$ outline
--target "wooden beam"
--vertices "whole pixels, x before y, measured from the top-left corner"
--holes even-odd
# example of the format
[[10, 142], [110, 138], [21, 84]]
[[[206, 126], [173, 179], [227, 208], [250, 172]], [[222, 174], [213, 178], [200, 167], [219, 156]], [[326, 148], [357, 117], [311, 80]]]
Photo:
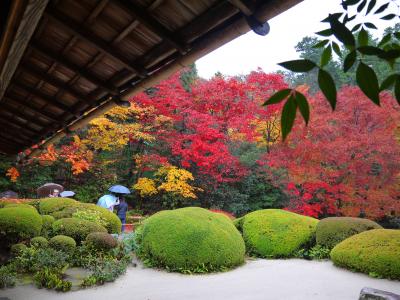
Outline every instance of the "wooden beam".
[[71, 115], [76, 116], [75, 112], [74, 111], [70, 109], [70, 107], [61, 102], [57, 99], [50, 96], [40, 91], [23, 84], [21, 82], [15, 83], [17, 82], [13, 82], [13, 86], [14, 85], [28, 93], [31, 94], [35, 97], [39, 98], [49, 104], [57, 108], [70, 114]]
[[6, 94], [3, 99], [14, 103], [17, 105], [21, 106], [30, 110], [35, 114], [39, 115], [53, 122], [57, 123], [61, 122], [59, 121], [61, 120], [54, 118], [57, 117], [35, 106], [29, 101], [27, 101], [18, 97], [12, 96]]
[[15, 143], [20, 143], [18, 139], [25, 141], [25, 145], [27, 141], [29, 143], [31, 140], [25, 136], [20, 134], [21, 133], [15, 132], [11, 133], [0, 132], [0, 136], [4, 138], [9, 138], [7, 139], [17, 142]]
[[14, 115], [31, 123], [39, 125], [41, 127], [45, 127], [49, 125], [49, 123], [41, 121], [40, 120], [36, 118], [32, 118], [32, 117], [27, 115], [23, 113], [23, 111], [17, 109], [12, 106], [6, 102], [3, 102], [1, 106], [1, 111], [10, 113]]
[[71, 62], [61, 55], [56, 53], [53, 51], [41, 45], [36, 42], [32, 42], [29, 46], [42, 55], [52, 60], [58, 64], [62, 65], [66, 67], [81, 77], [82, 77], [91, 82], [97, 86], [105, 90], [109, 93], [113, 95], [118, 95], [119, 93], [118, 89], [103, 81], [95, 76], [96, 75], [91, 74], [83, 68]]
[[[5, 128], [11, 127], [14, 130], [20, 131], [29, 136], [33, 136], [37, 135], [39, 131], [34, 131], [28, 128], [15, 124], [11, 118], [3, 116], [1, 116], [0, 120], [0, 124]], [[25, 123], [24, 126], [26, 125]]]
[[55, 23], [61, 26], [66, 30], [72, 34], [77, 36], [81, 39], [90, 44], [99, 51], [119, 62], [122, 66], [144, 78], [147, 76], [147, 71], [140, 65], [129, 61], [125, 58], [115, 49], [106, 42], [96, 36], [91, 32], [82, 27], [79, 23], [53, 9], [50, 9], [45, 12], [45, 16]]
[[253, 10], [255, 8], [250, 5], [252, 4], [246, 3], [248, 1], [238, 0], [229, 0], [230, 3], [241, 11], [244, 15], [249, 16], [250, 16], [253, 14]]
[[92, 101], [92, 99], [87, 99], [90, 96], [82, 94], [69, 86], [68, 83], [61, 80], [46, 73], [38, 68], [31, 65], [26, 64], [28, 63], [23, 63], [20, 67], [26, 71], [30, 73], [39, 79], [44, 81], [52, 85], [58, 89], [64, 91], [68, 93], [79, 100], [84, 101]]
[[[8, 43], [12, 43], [6, 47], [0, 46], [0, 52], [5, 52], [6, 58], [4, 63], [0, 68], [0, 98], [1, 100], [12, 78], [23, 55], [26, 49], [26, 47], [38, 24], [47, 5], [48, 0], [32, 0], [28, 1], [14, 0], [14, 3], [19, 2], [28, 2], [24, 9], [22, 19], [12, 26], [17, 26], [16, 32]], [[12, 29], [9, 27], [7, 31]]]
[[0, 118], [10, 124], [14, 124], [20, 128], [20, 130], [24, 129], [28, 131], [32, 132], [32, 135], [36, 135], [41, 131], [30, 127], [29, 128], [27, 127], [28, 123], [26, 121], [22, 121], [18, 119], [10, 117], [9, 115], [4, 115], [0, 110]]
[[149, 14], [146, 9], [129, 0], [115, 0], [115, 2], [118, 2], [120, 6], [132, 16], [149, 29], [154, 33], [166, 41], [179, 51], [182, 55], [189, 51], [189, 45], [183, 43], [177, 39], [173, 32], [172, 32], [163, 25], [156, 19]]

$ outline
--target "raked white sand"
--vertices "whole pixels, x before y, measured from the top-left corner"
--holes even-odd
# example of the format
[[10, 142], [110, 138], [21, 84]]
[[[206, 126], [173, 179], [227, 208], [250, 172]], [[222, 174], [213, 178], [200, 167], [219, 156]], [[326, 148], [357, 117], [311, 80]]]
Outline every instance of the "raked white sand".
[[36, 299], [47, 300], [53, 299], [60, 300], [69, 299], [108, 300], [112, 299], [123, 300], [170, 300], [188, 299], [192, 300], [201, 299], [209, 300], [213, 299], [230, 300], [264, 300], [269, 299], [273, 300], [314, 299], [357, 300], [360, 290], [364, 287], [370, 287], [400, 294], [400, 281], [394, 281], [371, 278], [363, 274], [353, 273], [336, 267], [329, 261], [308, 261], [296, 259], [284, 260], [249, 260], [245, 265], [229, 272], [207, 275], [196, 275], [190, 276], [139, 267], [128, 269], [126, 274], [117, 279], [115, 283], [109, 283], [102, 286], [66, 293], [59, 293], [36, 288], [32, 286], [22, 286], [11, 289], [0, 290], [0, 299], [7, 297], [12, 300], [32, 300]]

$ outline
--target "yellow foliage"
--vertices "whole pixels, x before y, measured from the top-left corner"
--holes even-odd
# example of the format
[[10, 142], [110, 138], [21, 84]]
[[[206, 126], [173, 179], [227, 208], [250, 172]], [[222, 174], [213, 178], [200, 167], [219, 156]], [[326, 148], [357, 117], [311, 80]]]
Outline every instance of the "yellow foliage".
[[157, 194], [158, 191], [157, 190], [154, 180], [147, 178], [143, 177], [145, 178], [139, 178], [137, 183], [134, 186], [133, 184], [133, 189], [139, 191], [141, 197], [151, 196], [152, 195]]
[[[139, 191], [141, 197], [151, 196], [163, 191], [174, 195], [178, 195], [187, 198], [197, 198], [194, 191], [202, 191], [202, 189], [195, 187], [191, 186], [188, 182], [194, 180], [192, 173], [184, 169], [180, 169], [174, 166], [161, 166], [155, 174], [156, 179], [155, 180], [147, 178], [139, 178], [138, 182], [134, 186], [133, 184], [133, 189]], [[159, 184], [157, 188], [156, 186], [157, 182]]]
[[164, 180], [158, 188], [159, 191], [163, 190], [169, 193], [180, 195], [185, 198], [197, 198], [194, 192], [201, 189], [192, 186], [186, 181], [190, 180], [194, 180], [192, 173], [184, 169], [179, 169], [174, 166], [163, 166], [154, 174]]
[[255, 138], [257, 145], [263, 147], [267, 147], [279, 142], [280, 132], [280, 128], [279, 119], [277, 115], [275, 115], [266, 120], [256, 119], [252, 121], [252, 125], [254, 125], [256, 134]]
[[234, 128], [228, 128], [228, 135], [231, 140], [236, 141], [244, 141], [246, 139], [246, 135], [243, 133]]

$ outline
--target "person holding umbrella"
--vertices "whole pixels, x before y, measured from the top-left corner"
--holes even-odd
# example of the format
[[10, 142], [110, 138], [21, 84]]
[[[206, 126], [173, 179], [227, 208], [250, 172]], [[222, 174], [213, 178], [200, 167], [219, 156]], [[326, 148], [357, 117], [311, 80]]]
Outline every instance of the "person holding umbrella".
[[[120, 204], [119, 197], [126, 194], [130, 194], [130, 190], [127, 188], [121, 185], [115, 185], [111, 187], [110, 187], [108, 191], [112, 193], [108, 194], [107, 194], [103, 196], [98, 200], [97, 205], [104, 207], [110, 210], [111, 211], [113, 211], [114, 206], [118, 205]], [[121, 215], [122, 217], [122, 213], [121, 211]]]

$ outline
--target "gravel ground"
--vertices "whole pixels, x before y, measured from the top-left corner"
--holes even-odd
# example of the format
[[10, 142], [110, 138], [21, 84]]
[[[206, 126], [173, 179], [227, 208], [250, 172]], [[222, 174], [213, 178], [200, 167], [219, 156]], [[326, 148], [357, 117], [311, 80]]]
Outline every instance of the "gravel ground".
[[295, 259], [285, 260], [249, 260], [245, 265], [229, 272], [206, 275], [196, 275], [190, 276], [144, 268], [140, 266], [128, 269], [126, 274], [113, 283], [109, 283], [103, 286], [66, 293], [59, 293], [52, 291], [40, 290], [30, 285], [17, 287], [12, 289], [0, 290], [0, 300], [4, 297], [14, 300], [39, 299], [43, 300], [90, 299], [98, 300], [107, 299], [158, 300], [197, 299], [248, 300], [282, 299], [286, 300], [299, 299], [314, 299], [357, 300], [360, 291], [364, 286], [389, 291], [400, 295], [400, 282], [380, 279], [374, 279], [362, 274], [354, 273], [336, 267], [329, 261], [318, 262]]

